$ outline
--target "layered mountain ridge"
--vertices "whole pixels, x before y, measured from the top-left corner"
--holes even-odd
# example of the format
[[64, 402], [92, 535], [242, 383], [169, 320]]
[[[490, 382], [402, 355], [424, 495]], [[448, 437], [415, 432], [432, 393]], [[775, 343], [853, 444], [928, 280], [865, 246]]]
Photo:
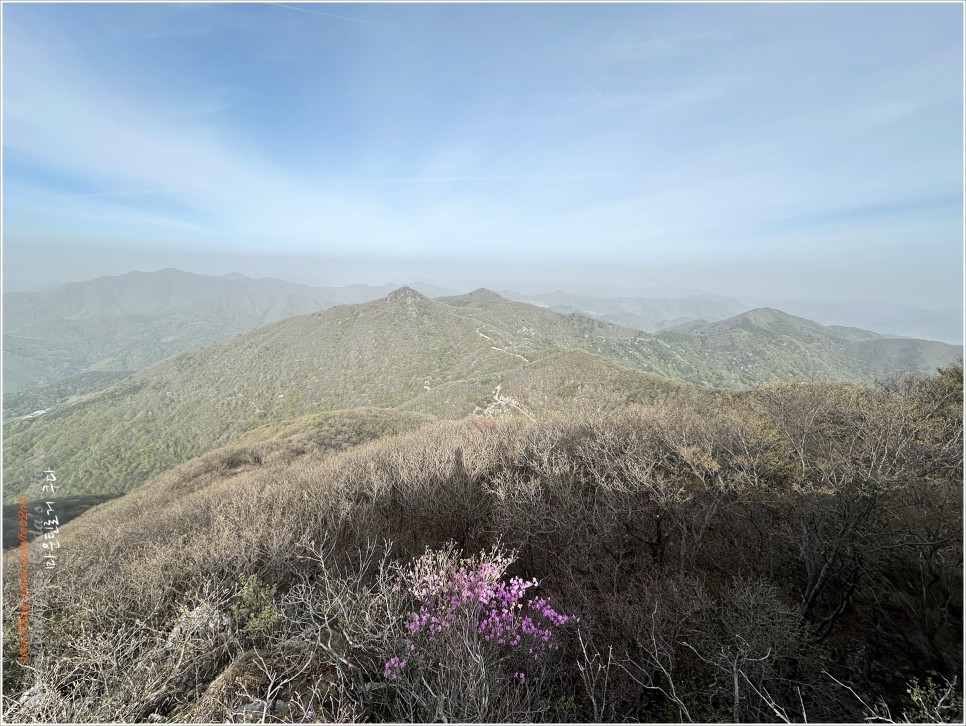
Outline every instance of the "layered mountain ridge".
[[307, 414], [360, 407], [396, 408], [448, 418], [499, 413], [533, 416], [569, 405], [603, 405], [669, 394], [684, 384], [736, 390], [771, 381], [822, 378], [863, 383], [898, 372], [929, 372], [961, 357], [958, 347], [829, 328], [773, 310], [758, 310], [689, 330], [650, 335], [578, 313], [562, 314], [505, 298], [487, 289], [433, 300], [406, 286], [380, 299], [356, 305], [342, 305], [278, 321], [220, 343], [165, 359], [103, 389], [57, 405], [41, 405], [43, 414], [9, 420], [5, 429], [5, 496], [8, 500], [33, 485], [39, 459], [70, 472], [76, 492], [119, 494], [172, 465], [226, 443], [250, 428]]
[[[400, 286], [392, 284], [315, 287], [269, 278], [253, 279], [236, 273], [215, 277], [168, 269], [150, 273], [136, 272], [65, 285], [43, 293], [4, 293], [3, 386], [7, 395], [61, 382], [60, 390], [69, 392], [76, 376], [76, 389], [88, 391], [91, 376], [136, 371], [167, 357], [217, 343], [281, 319], [346, 304], [357, 304], [383, 298]], [[747, 311], [744, 305], [728, 298], [691, 291], [652, 291], [652, 297], [599, 298], [559, 291], [539, 295], [475, 290], [465, 302], [456, 291], [425, 283], [412, 283], [407, 287], [428, 298], [447, 298], [451, 304], [525, 302], [553, 312], [587, 316], [641, 332], [694, 332], [703, 324], [726, 321]], [[653, 297], [659, 293], [676, 297]]]
[[[135, 272], [78, 283], [71, 283], [43, 293], [5, 293], [3, 300], [4, 389], [13, 393], [33, 386], [47, 384], [89, 371], [133, 371], [170, 356], [209, 345], [278, 320], [342, 304], [355, 304], [383, 297], [398, 286], [394, 285], [371, 286], [315, 287], [269, 278], [254, 279], [236, 274], [217, 277], [189, 273], [170, 268], [152, 273]], [[427, 285], [424, 289], [438, 294], [452, 291]]]

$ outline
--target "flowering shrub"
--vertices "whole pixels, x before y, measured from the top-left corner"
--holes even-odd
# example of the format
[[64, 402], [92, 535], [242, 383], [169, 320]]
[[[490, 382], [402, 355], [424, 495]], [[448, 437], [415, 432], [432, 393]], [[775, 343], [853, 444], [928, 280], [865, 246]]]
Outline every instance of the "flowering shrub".
[[[504, 573], [514, 559], [496, 549], [467, 559], [453, 556], [452, 546], [441, 551], [427, 551], [398, 582], [417, 599], [418, 609], [409, 613], [405, 621], [410, 640], [405, 656], [394, 656], [387, 661], [384, 672], [386, 678], [396, 681], [418, 649], [417, 643], [427, 645], [451, 634], [464, 641], [479, 639], [507, 649], [516, 649], [537, 662], [545, 652], [560, 648], [554, 640], [555, 630], [580, 619], [558, 613], [544, 597], [527, 597], [527, 592], [538, 585], [537, 580], [524, 580], [518, 576], [503, 582]], [[522, 686], [527, 681], [525, 672], [514, 672], [513, 679]], [[462, 646], [454, 641], [454, 649]]]
[[384, 671], [384, 676], [389, 679], [394, 680], [398, 679], [399, 673], [408, 663], [408, 659], [395, 656], [393, 656], [386, 664]]

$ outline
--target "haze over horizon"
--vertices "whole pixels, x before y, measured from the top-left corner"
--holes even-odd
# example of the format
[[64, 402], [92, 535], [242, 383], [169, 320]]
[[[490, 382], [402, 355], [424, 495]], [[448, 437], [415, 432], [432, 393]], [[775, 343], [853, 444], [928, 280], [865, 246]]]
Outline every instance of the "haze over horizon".
[[633, 295], [653, 286], [703, 290], [740, 299], [889, 303], [917, 310], [961, 310], [963, 289], [962, 5], [553, 5], [25, 4], [3, 6], [4, 290], [40, 289], [104, 275], [172, 267], [202, 274], [244, 273], [324, 286], [422, 281], [449, 287]]
[[[132, 270], [116, 275], [104, 275], [90, 280], [75, 280], [65, 285], [94, 292], [125, 295], [120, 290], [133, 290], [144, 284], [169, 288], [174, 300], [178, 294], [174, 291], [178, 283], [199, 275], [213, 283], [223, 277], [255, 283], [269, 282], [274, 290], [276, 283], [306, 285], [326, 297], [347, 295], [355, 301], [380, 299], [395, 289], [411, 287], [430, 297], [460, 295], [481, 289], [489, 289], [502, 297], [564, 312], [577, 310], [633, 328], [638, 325], [628, 319], [619, 320], [606, 314], [654, 305], [659, 309], [710, 305], [714, 312], [704, 314], [717, 321], [753, 309], [776, 308], [782, 312], [826, 325], [846, 326], [887, 335], [937, 341], [958, 345], [963, 343], [963, 312], [961, 308], [918, 309], [898, 304], [852, 300], [839, 302], [798, 299], [758, 297], [751, 294], [732, 296], [721, 295], [712, 290], [669, 286], [628, 287], [624, 290], [584, 283], [555, 284], [548, 280], [543, 284], [534, 284], [534, 278], [519, 280], [520, 285], [496, 284], [479, 284], [479, 278], [467, 278], [467, 284], [455, 286], [397, 275], [375, 283], [363, 282], [329, 286], [313, 285], [310, 273], [303, 282], [254, 272], [247, 275], [235, 271], [211, 275], [169, 267], [155, 270]], [[12, 296], [22, 292], [41, 305], [47, 293], [68, 289], [63, 285], [50, 285], [38, 290], [9, 291]], [[640, 328], [648, 332], [659, 330], [659, 326]], [[20, 297], [16, 305], [22, 304], [26, 298]]]

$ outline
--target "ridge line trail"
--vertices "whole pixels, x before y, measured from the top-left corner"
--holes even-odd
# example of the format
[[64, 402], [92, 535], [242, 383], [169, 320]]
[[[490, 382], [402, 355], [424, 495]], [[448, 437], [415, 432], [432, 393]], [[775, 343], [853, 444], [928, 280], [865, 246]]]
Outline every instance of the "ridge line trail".
[[494, 401], [514, 407], [530, 419], [530, 420], [535, 421], [535, 419], [524, 407], [511, 397], [502, 395], [501, 391], [502, 387], [502, 382], [497, 384], [497, 385], [493, 392]]
[[[517, 353], [512, 352], [494, 345], [490, 345], [492, 349], [517, 357], [527, 363], [531, 362], [529, 359]], [[476, 329], [477, 334], [493, 343], [497, 342], [488, 336], [480, 332], [479, 328]]]

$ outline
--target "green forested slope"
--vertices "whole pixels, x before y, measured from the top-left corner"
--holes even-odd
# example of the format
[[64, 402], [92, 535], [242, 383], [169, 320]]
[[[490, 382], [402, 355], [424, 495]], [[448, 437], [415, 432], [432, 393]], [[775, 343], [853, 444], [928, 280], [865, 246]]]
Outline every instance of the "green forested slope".
[[[729, 388], [782, 379], [803, 380], [815, 377], [864, 382], [892, 370], [918, 370], [957, 359], [960, 349], [837, 331], [781, 314], [747, 315], [717, 323], [702, 334], [665, 333], [654, 337], [581, 315], [563, 315], [529, 305], [511, 302], [487, 290], [433, 301], [408, 288], [400, 288], [385, 299], [288, 318], [205, 349], [176, 356], [130, 376], [110, 388], [34, 418], [8, 421], [4, 432], [6, 501], [28, 488], [44, 465], [60, 470], [74, 493], [121, 493], [163, 469], [222, 444], [259, 425], [316, 412], [364, 406], [408, 409], [452, 417], [497, 410], [530, 414], [576, 401], [629, 401], [674, 388], [666, 379]], [[880, 349], [894, 346], [901, 355], [888, 361]], [[554, 359], [550, 357], [574, 350], [585, 353]]]
[[168, 269], [150, 273], [136, 272], [65, 285], [49, 291], [34, 293], [6, 293], [3, 298], [4, 334], [4, 387], [8, 393], [89, 371], [134, 371], [174, 354], [196, 349], [283, 318], [327, 308], [339, 303], [372, 300], [392, 290], [358, 285], [344, 288], [319, 288], [266, 278], [256, 280], [239, 275], [215, 277]]
[[[59, 470], [74, 492], [121, 492], [157, 472], [228, 441], [252, 427], [309, 413], [363, 406], [393, 408], [440, 384], [513, 368], [523, 363], [519, 354], [495, 347], [494, 340], [504, 341], [500, 327], [510, 321], [504, 314], [488, 327], [459, 307], [433, 302], [406, 287], [386, 299], [356, 306], [341, 306], [307, 316], [287, 319], [201, 351], [179, 355], [135, 374], [104, 391], [34, 419], [9, 421], [6, 430], [5, 496], [10, 499], [30, 484], [40, 461]], [[579, 337], [563, 324], [559, 333], [566, 345]], [[543, 355], [528, 342], [515, 347]], [[551, 339], [555, 333], [543, 331], [541, 340]]]
[[897, 373], [908, 372], [927, 373], [960, 360], [963, 348], [938, 342], [882, 336], [869, 331], [838, 326], [826, 326], [773, 309], [761, 308], [719, 322], [700, 324], [694, 322], [661, 332], [657, 336], [695, 366], [692, 381], [723, 388], [747, 387], [774, 380], [805, 380], [816, 378], [867, 383]]

